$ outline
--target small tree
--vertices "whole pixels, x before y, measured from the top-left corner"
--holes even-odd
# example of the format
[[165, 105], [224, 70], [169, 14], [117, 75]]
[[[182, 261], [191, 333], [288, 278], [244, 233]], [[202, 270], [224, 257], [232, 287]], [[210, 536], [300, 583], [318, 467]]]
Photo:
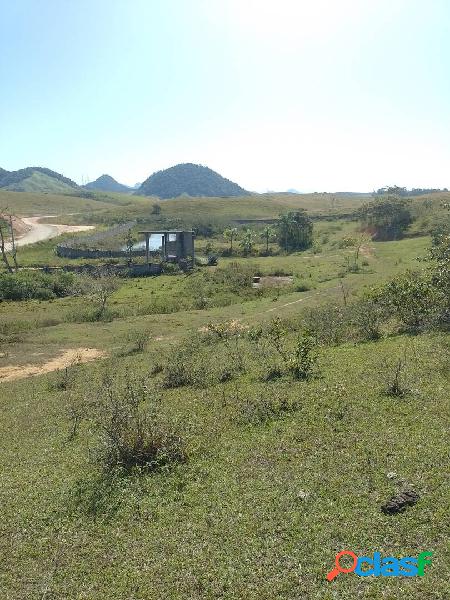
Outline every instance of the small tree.
[[275, 238], [276, 234], [275, 229], [271, 226], [265, 226], [261, 234], [262, 239], [265, 241], [266, 245], [266, 254], [270, 253], [269, 252], [269, 242]]
[[377, 199], [363, 205], [357, 214], [364, 229], [371, 233], [373, 238], [382, 241], [393, 240], [402, 238], [405, 231], [413, 221], [412, 214], [410, 208], [410, 202], [406, 199], [395, 196], [388, 196], [381, 199]]
[[286, 252], [306, 249], [312, 246], [313, 240], [313, 224], [311, 220], [308, 216], [305, 210], [294, 211], [286, 214], [280, 215], [277, 224], [278, 236], [279, 244]]
[[293, 377], [300, 380], [308, 380], [312, 378], [316, 371], [316, 365], [318, 357], [317, 352], [317, 340], [311, 335], [305, 334], [298, 338], [296, 346], [289, 362], [289, 369]]
[[385, 306], [388, 313], [396, 317], [403, 327], [410, 331], [416, 331], [423, 327], [432, 318], [439, 304], [439, 296], [438, 291], [433, 285], [427, 273], [423, 272], [408, 271], [398, 276], [390, 281], [381, 288], [378, 293], [374, 292], [374, 297]]
[[152, 209], [151, 214], [154, 215], [160, 215], [161, 211], [161, 207], [160, 204], [156, 204], [156, 203], [152, 205]]
[[256, 239], [256, 235], [254, 231], [248, 228], [243, 232], [243, 234], [240, 243], [242, 249], [245, 256], [246, 256], [252, 252]]
[[4, 222], [0, 217], [0, 250], [2, 258], [6, 268], [9, 273], [13, 273], [13, 270], [10, 264], [6, 250], [6, 231]]
[[119, 285], [117, 278], [113, 275], [109, 274], [99, 273], [91, 279], [87, 285], [87, 292], [97, 306], [97, 310], [96, 314], [99, 321], [105, 316], [107, 308], [107, 303], [112, 294], [118, 289]]
[[[0, 253], [5, 266], [9, 273], [18, 272], [17, 249], [13, 224], [13, 216], [10, 214], [6, 214], [5, 210], [0, 211]], [[11, 241], [11, 252], [10, 252], [14, 265], [14, 270], [11, 265], [6, 248], [6, 233], [9, 228], [9, 234]]]
[[237, 228], [228, 228], [224, 230], [223, 234], [224, 238], [230, 242], [230, 246], [229, 250], [230, 254], [231, 255], [233, 251], [233, 243], [234, 239], [236, 239], [238, 232]]

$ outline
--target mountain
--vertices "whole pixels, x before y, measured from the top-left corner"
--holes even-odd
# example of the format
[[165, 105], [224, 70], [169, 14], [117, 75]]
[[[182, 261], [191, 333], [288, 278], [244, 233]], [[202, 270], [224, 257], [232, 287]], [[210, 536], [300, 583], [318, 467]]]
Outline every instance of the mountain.
[[58, 173], [46, 168], [38, 167], [29, 167], [15, 171], [9, 172], [0, 169], [0, 188], [12, 191], [47, 193], [69, 193], [79, 189], [76, 183]]
[[110, 175], [104, 174], [94, 181], [89, 183], [84, 186], [87, 189], [98, 190], [108, 192], [125, 192], [123, 193], [131, 192], [131, 188], [122, 184], [118, 182], [112, 177]]
[[187, 163], [174, 166], [165, 170], [159, 171], [151, 175], [134, 194], [156, 196], [162, 199], [173, 198], [184, 194], [195, 197], [222, 197], [250, 195], [249, 192], [205, 166]]

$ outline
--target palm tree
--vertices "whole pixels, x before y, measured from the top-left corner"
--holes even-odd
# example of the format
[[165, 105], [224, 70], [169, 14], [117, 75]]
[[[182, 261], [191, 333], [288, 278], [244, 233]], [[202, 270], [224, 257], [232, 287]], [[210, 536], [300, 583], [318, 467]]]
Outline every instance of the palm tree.
[[230, 241], [230, 254], [232, 254], [233, 250], [233, 241], [237, 236], [238, 232], [237, 228], [228, 228], [224, 230], [223, 234], [224, 238]]
[[266, 252], [268, 255], [269, 251], [269, 243], [275, 236], [275, 231], [273, 227], [271, 226], [265, 226], [263, 230], [261, 236], [265, 241], [266, 243]]
[[246, 229], [243, 233], [240, 243], [240, 245], [243, 250], [245, 256], [252, 252], [256, 237], [256, 235], [254, 231], [250, 229]]

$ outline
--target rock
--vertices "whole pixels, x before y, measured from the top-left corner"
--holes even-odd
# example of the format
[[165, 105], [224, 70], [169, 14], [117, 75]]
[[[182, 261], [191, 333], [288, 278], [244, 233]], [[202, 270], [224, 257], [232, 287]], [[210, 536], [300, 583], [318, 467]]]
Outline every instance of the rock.
[[388, 514], [390, 515], [399, 513], [404, 511], [408, 506], [412, 506], [416, 504], [420, 498], [419, 494], [413, 490], [403, 490], [394, 496], [387, 502], [381, 506], [381, 510], [384, 514]]

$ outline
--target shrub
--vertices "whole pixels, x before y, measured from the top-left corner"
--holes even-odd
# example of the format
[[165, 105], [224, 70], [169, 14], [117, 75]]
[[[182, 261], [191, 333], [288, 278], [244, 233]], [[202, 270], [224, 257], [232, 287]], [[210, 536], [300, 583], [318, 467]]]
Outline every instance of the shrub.
[[128, 336], [128, 340], [130, 344], [130, 348], [129, 353], [140, 353], [144, 351], [148, 343], [149, 339], [149, 333], [144, 330], [139, 329], [129, 332]]
[[88, 322], [111, 322], [117, 316], [116, 312], [109, 309], [110, 308], [92, 307], [94, 308], [77, 309], [76, 311], [72, 311], [67, 314], [66, 320], [69, 322], [79, 323]]
[[187, 360], [182, 356], [173, 356], [172, 359], [168, 360], [164, 366], [162, 373], [163, 373], [162, 385], [166, 388], [177, 388], [192, 384], [193, 380]]
[[97, 455], [104, 469], [108, 471], [118, 469], [126, 472], [135, 471], [157, 471], [177, 463], [185, 462], [187, 458], [185, 443], [179, 434], [167, 423], [162, 420], [158, 410], [158, 401], [154, 399], [152, 405], [148, 405], [148, 391], [143, 382], [129, 382], [122, 383], [110, 381], [102, 391], [103, 398], [99, 404], [99, 411], [95, 421], [101, 437], [101, 445]]
[[305, 282], [299, 282], [295, 287], [295, 291], [298, 292], [303, 292], [308, 291], [311, 289], [311, 285], [309, 283]]
[[295, 379], [304, 380], [309, 380], [315, 375], [317, 366], [317, 342], [313, 336], [306, 334], [299, 337], [295, 348], [289, 360], [288, 367], [289, 370]]
[[407, 363], [406, 348], [403, 354], [395, 363], [393, 367], [389, 367], [389, 371], [386, 377], [386, 385], [384, 391], [386, 395], [400, 398], [405, 396], [410, 390], [406, 387], [405, 376], [405, 372]]
[[211, 275], [212, 283], [225, 285], [229, 290], [239, 293], [244, 288], [251, 288], [255, 269], [254, 267], [236, 262], [231, 262], [225, 267], [217, 269]]
[[139, 306], [137, 313], [138, 315], [161, 314], [168, 314], [179, 311], [186, 307], [183, 303], [180, 298], [167, 298], [163, 297], [161, 298], [153, 298], [150, 303]]
[[11, 274], [7, 273], [0, 274], [0, 300], [16, 300], [14, 301], [35, 299], [44, 300], [71, 295], [75, 290], [76, 275], [64, 272], [54, 274], [37, 271], [19, 271], [21, 272]]
[[381, 338], [381, 326], [386, 321], [388, 316], [385, 306], [375, 298], [367, 297], [348, 306], [347, 310], [349, 321], [355, 328], [355, 337], [360, 340], [369, 340], [373, 341]]
[[364, 228], [373, 233], [373, 238], [382, 241], [399, 239], [403, 237], [404, 232], [412, 222], [413, 218], [410, 207], [410, 201], [394, 196], [388, 196], [381, 199], [376, 199], [364, 205], [357, 211], [357, 215], [360, 219]]
[[260, 395], [251, 397], [246, 396], [239, 407], [239, 422], [246, 424], [255, 425], [264, 424], [277, 419], [281, 418], [297, 409], [297, 402], [289, 399], [285, 394], [280, 394], [272, 390], [270, 395], [266, 391]]
[[332, 304], [326, 304], [324, 305], [312, 308], [306, 310], [302, 319], [301, 324], [307, 331], [313, 331], [317, 341], [322, 344], [327, 345], [337, 345], [347, 340], [351, 337], [350, 328], [350, 324], [347, 317], [347, 311], [346, 307]]
[[435, 318], [440, 302], [440, 295], [427, 274], [418, 272], [410, 271], [397, 277], [385, 285], [379, 290], [377, 300], [383, 304], [388, 312], [397, 319], [406, 330], [413, 331], [417, 331], [421, 329], [431, 322]]
[[178, 264], [175, 263], [165, 262], [163, 263], [162, 264], [162, 272], [165, 274], [172, 275], [176, 275], [181, 273], [181, 270]]

